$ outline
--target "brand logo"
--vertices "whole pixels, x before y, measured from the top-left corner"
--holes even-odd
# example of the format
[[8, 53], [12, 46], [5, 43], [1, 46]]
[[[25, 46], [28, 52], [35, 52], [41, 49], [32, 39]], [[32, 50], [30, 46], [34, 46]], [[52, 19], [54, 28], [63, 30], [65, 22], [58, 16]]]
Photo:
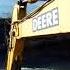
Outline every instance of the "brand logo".
[[55, 26], [59, 24], [59, 17], [58, 12], [58, 8], [55, 8], [41, 15], [36, 18], [33, 18], [32, 23], [32, 30], [35, 32], [39, 30], [45, 29], [48, 28]]

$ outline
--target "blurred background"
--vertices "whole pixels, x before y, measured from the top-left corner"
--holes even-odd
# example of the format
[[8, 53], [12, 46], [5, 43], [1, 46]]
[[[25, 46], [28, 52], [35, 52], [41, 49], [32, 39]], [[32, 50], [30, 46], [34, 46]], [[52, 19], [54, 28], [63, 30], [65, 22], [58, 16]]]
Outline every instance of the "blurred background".
[[12, 13], [13, 6], [17, 0], [0, 0], [0, 18], [10, 18]]
[[6, 69], [5, 68], [5, 67], [7, 56], [8, 40], [9, 38], [9, 33], [11, 20], [12, 12], [14, 4], [17, 0], [0, 0], [0, 70]]

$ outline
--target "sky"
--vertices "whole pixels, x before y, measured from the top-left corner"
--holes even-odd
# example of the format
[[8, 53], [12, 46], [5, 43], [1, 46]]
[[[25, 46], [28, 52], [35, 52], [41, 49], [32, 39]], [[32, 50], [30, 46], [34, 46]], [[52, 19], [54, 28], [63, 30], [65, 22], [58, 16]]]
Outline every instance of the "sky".
[[6, 17], [10, 17], [12, 12], [13, 7], [15, 3], [17, 0], [0, 0], [0, 17], [5, 18]]
[[[13, 16], [12, 15], [12, 13], [14, 5], [17, 1], [18, 0], [0, 0], [0, 17], [5, 18]], [[31, 13], [33, 11], [37, 8], [41, 6], [44, 2], [45, 1], [37, 1], [37, 2], [32, 4], [28, 3], [27, 6], [27, 13]]]

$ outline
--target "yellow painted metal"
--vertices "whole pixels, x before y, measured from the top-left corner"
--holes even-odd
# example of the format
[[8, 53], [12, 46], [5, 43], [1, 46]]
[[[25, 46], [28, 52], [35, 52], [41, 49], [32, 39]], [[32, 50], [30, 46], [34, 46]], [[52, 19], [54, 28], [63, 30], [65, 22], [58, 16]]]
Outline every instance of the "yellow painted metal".
[[[12, 46], [9, 46], [13, 48], [8, 52], [8, 54], [7, 69], [8, 70], [12, 70], [12, 64], [15, 59], [17, 55], [20, 55], [18, 53], [14, 53], [16, 52], [14, 51], [21, 52], [21, 48], [22, 50], [21, 46], [23, 46], [22, 43], [21, 38], [25, 37], [34, 36], [45, 35], [52, 34], [61, 33], [65, 33], [70, 32], [70, 9], [69, 8], [70, 4], [70, 0], [53, 0], [51, 3], [50, 1], [48, 5], [48, 2], [47, 5], [36, 15], [32, 18], [30, 18], [21, 22], [18, 22], [17, 24], [17, 22], [11, 26], [13, 27], [11, 31], [11, 34], [14, 30], [15, 34], [15, 35], [11, 37], [11, 40], [10, 45]], [[52, 27], [47, 28], [40, 30], [34, 32], [33, 30], [32, 32], [32, 22], [33, 18], [36, 18], [41, 15], [47, 12], [52, 10], [53, 9], [55, 8], [58, 8], [59, 16], [59, 25]], [[18, 18], [18, 14], [20, 10], [19, 11], [19, 6], [17, 5], [16, 4], [13, 10], [12, 23], [16, 22], [15, 21], [19, 21]], [[16, 45], [17, 42], [19, 44]], [[20, 49], [19, 50], [19, 51], [16, 50]], [[23, 12], [22, 14], [24, 15]], [[17, 41], [18, 39], [18, 42]]]
[[18, 25], [19, 27], [19, 34], [18, 38], [32, 36], [41, 35], [45, 35], [52, 34], [61, 33], [70, 32], [70, 23], [69, 25], [70, 21], [70, 18], [69, 20], [70, 16], [70, 11], [69, 7], [70, 3], [69, 5], [70, 1], [68, 0], [63, 0], [65, 1], [61, 0], [63, 1], [59, 0], [54, 0], [54, 1], [41, 10], [41, 11], [37, 16], [36, 14], [35, 18], [44, 13], [53, 9], [57, 7], [58, 8], [59, 16], [59, 25], [57, 26], [53, 26], [55, 27], [48, 28], [41, 30], [39, 30], [35, 32], [32, 31], [32, 22], [33, 18], [27, 19], [26, 21], [22, 22]]
[[13, 11], [12, 15], [13, 13], [12, 18], [12, 24], [13, 22], [18, 20], [18, 15], [19, 9], [19, 5], [15, 4]]
[[14, 67], [13, 65], [15, 60], [16, 62], [19, 56], [19, 60], [21, 64], [22, 58], [22, 52], [24, 48], [24, 41], [23, 43], [22, 39], [17, 39], [17, 41], [14, 37], [13, 39], [15, 40], [12, 40], [12, 48], [9, 52], [8, 50], [8, 58], [6, 70], [14, 70], [15, 65]]
[[[6, 70], [13, 70], [14, 66], [13, 68], [13, 62], [18, 60], [16, 59], [21, 56], [21, 53], [24, 47], [21, 46], [23, 46], [22, 39], [17, 39], [16, 36], [18, 36], [18, 24], [13, 25], [11, 24], [10, 36], [10, 40], [8, 54], [7, 65]], [[12, 23], [15, 23], [13, 22], [18, 21], [18, 16], [19, 10], [19, 6], [16, 4], [14, 7], [13, 12]], [[21, 57], [20, 60], [22, 59]]]

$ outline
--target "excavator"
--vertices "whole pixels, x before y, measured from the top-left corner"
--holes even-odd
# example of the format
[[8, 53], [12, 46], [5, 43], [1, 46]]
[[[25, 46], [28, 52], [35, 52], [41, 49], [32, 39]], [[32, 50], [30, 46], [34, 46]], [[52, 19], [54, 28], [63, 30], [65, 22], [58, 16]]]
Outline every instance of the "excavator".
[[[60, 50], [59, 53], [57, 50], [56, 52], [60, 54], [60, 56], [66, 55], [64, 56], [69, 56], [70, 52], [69, 54], [69, 50], [70, 48], [69, 48], [70, 44], [69, 46], [70, 38], [70, 10], [69, 8], [70, 4], [70, 0], [36, 0], [38, 1], [34, 0], [30, 0], [22, 3], [21, 0], [19, 0], [15, 5], [13, 9], [12, 18], [10, 33], [9, 32], [10, 36], [10, 40], [9, 43], [8, 54], [7, 61], [6, 70], [23, 70], [23, 68], [27, 67], [32, 68], [33, 66], [33, 68], [46, 67], [48, 63], [47, 63], [49, 58], [47, 59], [48, 55], [49, 57], [48, 53], [54, 56], [55, 56], [59, 55], [54, 54], [54, 50], [50, 50], [52, 49], [52, 47], [56, 46], [55, 49], [58, 50], [59, 49]], [[68, 50], [64, 51], [62, 50], [62, 51], [60, 49], [61, 49], [63, 49], [63, 48], [67, 49], [68, 47]], [[64, 53], [66, 52], [67, 54]]]

